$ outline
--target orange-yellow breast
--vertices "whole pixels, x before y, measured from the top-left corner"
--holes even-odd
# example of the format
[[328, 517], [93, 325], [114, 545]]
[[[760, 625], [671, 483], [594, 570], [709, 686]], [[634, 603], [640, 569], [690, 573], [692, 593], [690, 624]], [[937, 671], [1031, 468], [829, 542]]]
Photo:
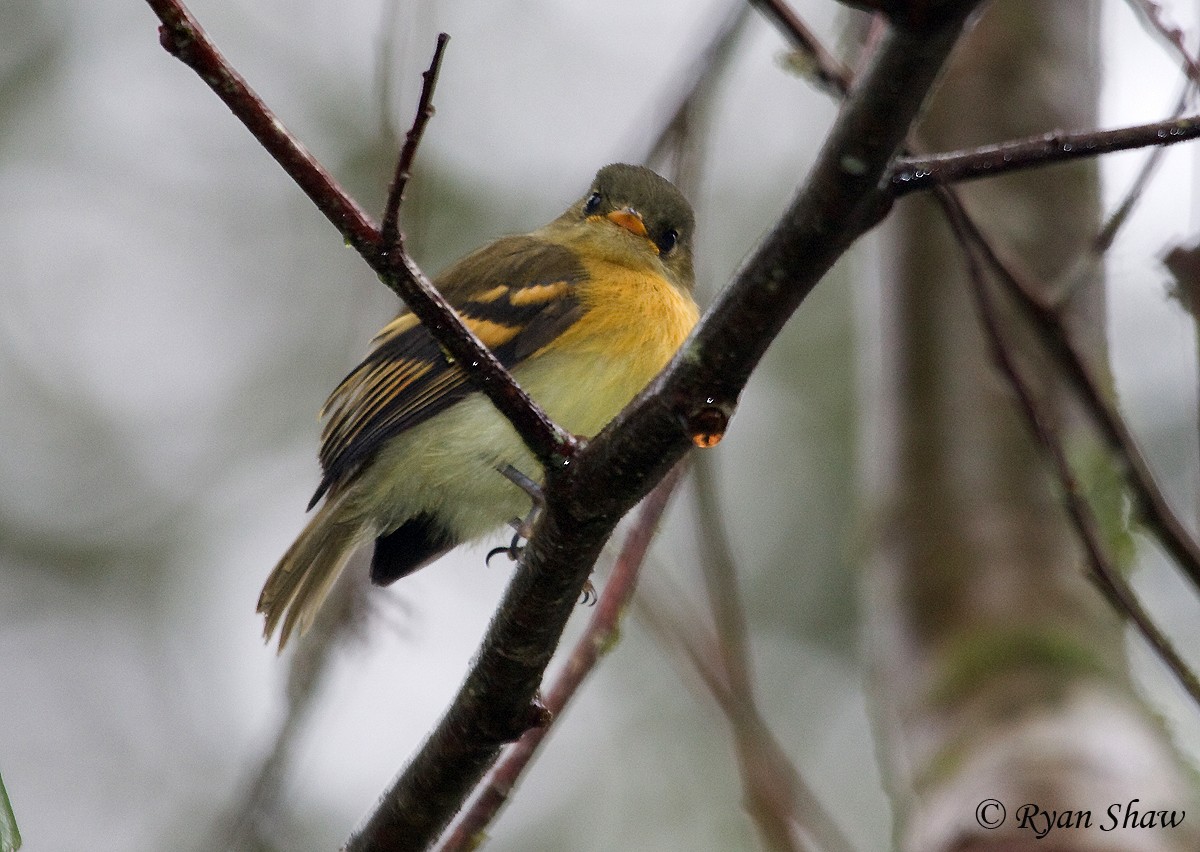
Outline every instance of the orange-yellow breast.
[[634, 269], [621, 264], [602, 260], [584, 262], [590, 278], [578, 288], [578, 296], [586, 309], [585, 315], [555, 340], [538, 352], [534, 357], [554, 351], [590, 353], [625, 362], [641, 379], [638, 389], [663, 368], [689, 334], [698, 319], [698, 308], [693, 300], [655, 272]]

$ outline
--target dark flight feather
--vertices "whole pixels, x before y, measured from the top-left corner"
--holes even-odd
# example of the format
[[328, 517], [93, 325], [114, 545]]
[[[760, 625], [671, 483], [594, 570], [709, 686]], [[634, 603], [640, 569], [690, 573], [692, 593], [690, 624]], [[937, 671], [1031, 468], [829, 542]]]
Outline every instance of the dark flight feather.
[[421, 568], [439, 557], [458, 543], [429, 515], [421, 514], [407, 520], [395, 530], [375, 539], [370, 574], [372, 584], [385, 586]]

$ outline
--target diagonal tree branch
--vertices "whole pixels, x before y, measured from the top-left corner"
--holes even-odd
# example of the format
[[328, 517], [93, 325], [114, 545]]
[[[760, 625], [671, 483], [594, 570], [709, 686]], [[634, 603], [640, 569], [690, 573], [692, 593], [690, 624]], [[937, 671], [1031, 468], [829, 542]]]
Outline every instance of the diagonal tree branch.
[[1005, 338], [977, 253], [981, 246], [956, 204], [950, 202], [946, 194], [939, 191], [936, 195], [962, 248], [981, 321], [997, 364], [1012, 388], [1035, 439], [1046, 455], [1062, 490], [1066, 510], [1077, 530], [1089, 563], [1091, 577], [1113, 607], [1128, 618], [1192, 699], [1200, 706], [1200, 682], [1170, 641], [1154, 623], [1125, 579], [1104, 552], [1096, 519], [1074, 476], [1061, 442], [1046, 417], [1012, 355], [1014, 346]]
[[309, 197], [317, 208], [333, 223], [349, 244], [365, 257], [376, 252], [378, 231], [369, 214], [342, 190], [335, 180], [311, 154], [284, 126], [241, 76], [232, 68], [185, 6], [175, 0], [146, 0], [162, 23], [159, 29], [160, 42], [164, 49], [197, 73]]
[[[511, 423], [543, 465], [556, 465], [573, 454], [577, 443], [574, 437], [559, 428], [516, 382], [505, 368], [465, 325], [408, 254], [384, 240], [373, 220], [342, 188], [289, 131], [225, 59], [180, 0], [146, 0], [161, 22], [159, 39], [165, 49], [197, 73], [276, 160], [391, 290], [397, 293], [431, 333], [464, 368], [470, 379]], [[440, 38], [434, 61], [426, 77], [421, 103], [428, 106], [445, 42]], [[419, 112], [406, 147], [410, 163], [426, 117]], [[407, 171], [403, 156], [397, 172]], [[405, 182], [398, 181], [401, 193]]]
[[[1001, 259], [995, 247], [970, 216], [954, 188], [942, 182], [950, 177], [934, 168], [928, 178], [943, 208], [954, 213], [953, 227], [968, 236], [1038, 330], [1041, 337], [1080, 395], [1109, 447], [1125, 465], [1127, 478], [1141, 515], [1182, 570], [1200, 588], [1200, 545], [1173, 511], [1125, 421], [1106, 398], [1079, 351], [1074, 346], [1056, 311], [1037, 297], [1034, 289]], [[1097, 134], [1079, 134], [1068, 138], [1052, 134], [1020, 142], [958, 154], [941, 155], [951, 166], [951, 172], [983, 151], [984, 161], [994, 160], [998, 150], [1000, 162], [1021, 162], [1022, 169], [1038, 164], [1038, 157], [1055, 155], [1047, 152], [1048, 140], [1058, 138], [1058, 146], [1080, 147], [1088, 157], [1101, 153], [1088, 142]], [[1172, 119], [1165, 122], [1109, 132], [1141, 137], [1141, 147], [1165, 144], [1179, 120], [1200, 126], [1200, 119]], [[787, 14], [775, 17], [796, 44], [807, 51], [814, 39], [797, 16]], [[834, 65], [827, 50], [813, 52], [814, 61], [825, 68], [824, 77], [842, 80], [846, 91], [850, 86], [849, 72]], [[901, 158], [893, 168], [891, 179], [895, 185], [904, 170], [939, 160], [935, 159]], [[1167, 32], [1164, 36], [1181, 53], [1190, 71], [1190, 58], [1177, 33]], [[1026, 147], [1032, 152], [1032, 159], [1021, 159], [1014, 150]], [[1157, 27], [1163, 26], [1150, 9], [1148, 15]], [[1130, 0], [1144, 7], [1146, 0]], [[912, 190], [897, 188], [897, 195]], [[1078, 153], [1068, 149], [1068, 156]]]
[[421, 849], [437, 835], [494, 759], [503, 743], [518, 736], [530, 722], [530, 702], [580, 590], [614, 524], [691, 448], [695, 436], [724, 424], [755, 365], [784, 323], [845, 249], [884, 215], [890, 203], [887, 170], [975, 2], [961, 1], [925, 5], [938, 8], [927, 29], [895, 29], [887, 36], [859, 89], [849, 98], [803, 189], [780, 221], [709, 311], [668, 368], [566, 467], [547, 470], [548, 503], [470, 673], [455, 702], [408, 767], [385, 794], [382, 803], [348, 845], [348, 850]]
[[[446, 851], [466, 848], [475, 842], [504, 805], [522, 773], [527, 768], [558, 716], [617, 637], [619, 621], [628, 605], [657, 522], [682, 475], [686, 459], [669, 473], [642, 503], [637, 525], [630, 531], [588, 627], [545, 698], [545, 709], [552, 715], [547, 724], [527, 731], [506, 753], [485, 780], [471, 804], [439, 842], [438, 850]], [[670, 160], [673, 167], [667, 175], [686, 196], [692, 196], [696, 185], [696, 154], [689, 142], [697, 123], [697, 117], [728, 60], [750, 12], [750, 7], [740, 2], [731, 9], [688, 67], [684, 80], [670, 100], [671, 110], [655, 109], [654, 116], [667, 115], [642, 161], [647, 163], [659, 158]]]
[[1039, 335], [1082, 400], [1105, 442], [1125, 467], [1127, 480], [1140, 515], [1181, 569], [1196, 587], [1200, 589], [1200, 545], [1171, 507], [1128, 425], [1103, 392], [1082, 355], [1071, 340], [1057, 312], [1038, 298], [1033, 287], [1004, 260], [969, 218], [962, 218], [958, 225], [979, 249], [985, 261], [997, 272], [1000, 281], [1038, 331]]
[[[712, 471], [713, 459], [706, 454], [692, 460], [691, 468], [704, 575], [718, 640], [702, 635], [698, 613], [675, 613], [678, 596], [641, 596], [639, 609], [653, 627], [661, 642], [672, 641], [678, 656], [697, 661], [711, 648], [720, 655], [712, 663], [723, 671], [706, 670], [701, 673], [729, 724], [742, 781], [744, 807], [767, 848], [787, 852], [809, 848], [809, 839], [823, 852], [849, 852], [852, 848], [770, 731], [755, 702], [751, 671], [749, 641], [733, 557], [723, 529]], [[696, 62], [701, 68], [655, 142], [647, 159], [661, 158], [672, 163], [670, 179], [690, 198], [699, 184], [699, 155], [695, 129], [716, 77], [724, 67], [741, 28], [751, 11], [751, 5], [744, 4], [725, 20]], [[792, 15], [792, 24], [807, 32], [802, 21]], [[672, 631], [656, 628], [668, 623], [678, 628]]]
[[820, 86], [839, 99], [845, 98], [849, 92], [852, 76], [850, 70], [828, 51], [804, 21], [782, 0], [750, 0], [751, 5], [757, 8], [778, 28], [786, 35], [796, 49], [809, 58], [815, 79]]
[[[636, 588], [638, 576], [662, 516], [683, 475], [686, 463], [681, 463], [668, 474], [643, 502], [637, 521], [626, 538], [589, 625], [576, 644], [544, 701], [545, 708], [553, 718], [559, 717], [584, 680], [616, 641], [620, 623]], [[550, 730], [550, 723], [530, 729], [513, 746], [491, 772], [472, 804], [437, 847], [440, 852], [456, 852], [473, 848], [473, 844], [504, 805], [522, 772], [533, 758]]]

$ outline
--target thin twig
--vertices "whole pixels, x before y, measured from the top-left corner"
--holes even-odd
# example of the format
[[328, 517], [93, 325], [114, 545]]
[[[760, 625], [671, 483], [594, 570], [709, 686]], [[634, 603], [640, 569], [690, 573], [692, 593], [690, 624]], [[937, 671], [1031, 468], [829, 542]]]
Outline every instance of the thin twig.
[[[644, 153], [630, 162], [639, 161], [648, 165], [662, 158], [674, 141], [687, 132], [690, 116], [696, 103], [710, 87], [724, 66], [749, 17], [750, 7], [739, 0], [692, 61], [682, 79], [686, 81], [670, 99], [664, 99], [669, 106], [669, 113], [663, 104], [656, 104], [653, 113], [655, 117], [667, 114], [671, 117], [665, 122], [658, 122], [659, 129]], [[670, 175], [679, 187], [679, 175]], [[680, 187], [686, 197], [690, 197], [686, 187]], [[641, 123], [653, 126], [653, 122], [645, 121]]]
[[[711, 683], [718, 706], [726, 716], [739, 759], [739, 774], [744, 792], [744, 806], [768, 849], [789, 852], [807, 848], [806, 835], [813, 837], [824, 852], [848, 852], [851, 848], [834, 821], [824, 810], [768, 728], [755, 703], [747, 631], [731, 548], [726, 537], [711, 475], [712, 455], [703, 453], [692, 462], [704, 573], [720, 644], [714, 645], [695, 632], [679, 630], [676, 635], [681, 644], [696, 640], [719, 655], [721, 688]], [[697, 62], [702, 66], [652, 149], [651, 157], [667, 158], [672, 165], [671, 180], [689, 197], [694, 197], [700, 181], [700, 158], [694, 142], [708, 94], [728, 59], [750, 6], [742, 5], [739, 13], [726, 19]], [[683, 598], [659, 599], [645, 605], [660, 610]], [[688, 647], [688, 656], [695, 661], [704, 655], [701, 648]], [[678, 623], [700, 623], [683, 615]], [[718, 677], [713, 670], [706, 675]]]
[[819, 849], [823, 852], [851, 852], [854, 848], [825, 809], [810, 786], [805, 782], [762, 717], [752, 695], [735, 689], [731, 683], [726, 650], [717, 635], [704, 626], [704, 616], [684, 603], [686, 596], [681, 590], [662, 591], [667, 581], [657, 573], [653, 578], [658, 590], [643, 585], [634, 601], [636, 615], [663, 648], [688, 662], [712, 695], [730, 725], [744, 791], [746, 810], [754, 821], [766, 847], [774, 852], [796, 852]]
[[1101, 544], [1096, 520], [1076, 481], [1059, 438], [1047, 421], [1028, 384], [1012, 356], [1012, 345], [1004, 337], [976, 250], [979, 246], [957, 206], [949, 201], [945, 193], [938, 191], [936, 195], [963, 251], [981, 320], [997, 364], [1013, 389], [1036, 440], [1046, 454], [1063, 491], [1066, 508], [1076, 528], [1087, 555], [1092, 577], [1114, 607], [1129, 619], [1195, 702], [1200, 706], [1200, 682], [1166, 636], [1156, 626], [1121, 573], [1108, 559]]
[[[659, 519], [679, 482], [685, 462], [680, 462], [643, 502], [636, 526], [629, 533], [590, 623], [544, 701], [545, 708], [556, 719], [615, 638], [618, 623], [635, 589], [637, 576]], [[437, 847], [441, 852], [469, 848], [506, 802], [518, 779], [549, 732], [549, 725], [530, 730], [511, 748], [492, 770], [467, 811], [463, 813]], [[741, 6], [721, 24], [691, 66], [691, 82], [653, 143], [648, 158], [661, 155], [671, 141], [681, 141], [679, 127], [694, 109], [695, 103], [708, 88], [728, 54], [745, 20], [747, 7]], [[690, 188], [674, 176], [676, 185], [688, 196]]]
[[749, 638], [733, 554], [724, 525], [724, 515], [720, 509], [712, 468], [716, 460], [710, 455], [704, 455], [693, 466], [692, 479], [695, 501], [697, 538], [701, 554], [700, 563], [705, 582], [708, 601], [722, 649], [730, 689], [748, 695], [753, 693]]
[[787, 36], [797, 50], [808, 57], [818, 83], [838, 99], [844, 99], [849, 93], [853, 75], [849, 69], [828, 51], [803, 20], [782, 0], [750, 0], [751, 5], [757, 8]]
[[1160, 4], [1151, 0], [1127, 0], [1127, 4], [1132, 8], [1136, 15], [1145, 21], [1153, 33], [1159, 36], [1176, 54], [1180, 61], [1183, 72], [1194, 85], [1200, 86], [1200, 64], [1187, 48], [1184, 43], [1182, 30], [1178, 27], [1167, 23]]
[[[627, 536], [587, 628], [578, 641], [550, 690], [544, 697], [544, 705], [553, 720], [557, 720], [602, 656], [612, 648], [619, 630], [619, 625], [636, 588], [638, 575], [662, 516], [681, 478], [685, 466], [683, 462], [668, 474], [643, 502], [637, 521]], [[520, 776], [552, 728], [551, 722], [529, 730], [506, 753], [493, 769], [472, 803], [436, 848], [442, 852], [456, 852], [473, 848], [477, 839], [506, 803]]]
[[[701, 672], [728, 720], [738, 752], [745, 805], [767, 849], [786, 850], [805, 848], [804, 836], [811, 838], [822, 852], [849, 852], [854, 848], [784, 752], [766, 722], [756, 702], [749, 639], [732, 550], [725, 532], [712, 472], [713, 458], [704, 454], [693, 464], [693, 480], [702, 570], [716, 632], [715, 640], [705, 640], [693, 626], [697, 620], [686, 618], [673, 619], [671, 631], [677, 643], [698, 645], [686, 655], [698, 667], [702, 648], [710, 648], [714, 658], [707, 664], [720, 670], [720, 678]], [[645, 608], [658, 610], [667, 605], [664, 600], [652, 605], [648, 600]]]
[[[1120, 229], [1128, 220], [1133, 209], [1142, 196], [1151, 179], [1166, 153], [1166, 146], [1155, 146], [1148, 155], [1126, 194], [1097, 234], [1092, 243], [1092, 249], [1095, 254], [1103, 254], [1110, 248]], [[1194, 85], [1191, 81], [1185, 83], [1171, 114], [1174, 118], [1181, 116], [1185, 110]]]
[[409, 255], [384, 242], [374, 221], [345, 191], [286, 128], [225, 59], [180, 0], [146, 0], [162, 22], [159, 39], [165, 49], [194, 70], [243, 123], [390, 289], [398, 294], [427, 329], [463, 368], [474, 385], [492, 401], [543, 464], [554, 465], [572, 456], [578, 445], [573, 436], [558, 427], [515, 381], [502, 364], [465, 325]]
[[448, 33], [439, 33], [430, 67], [422, 74], [423, 83], [414, 120], [407, 134], [398, 160], [394, 177], [386, 201], [380, 236], [383, 249], [404, 251], [403, 236], [399, 228], [399, 211], [411, 173], [411, 167], [425, 129], [435, 112], [432, 101], [446, 45], [449, 39]]
[[[1200, 681], [1146, 613], [1122, 576], [1107, 561], [1100, 546], [1095, 520], [1076, 484], [1064, 455], [1042, 420], [1036, 403], [1007, 354], [983, 280], [978, 260], [971, 247], [977, 247], [1043, 332], [1043, 337], [1065, 367], [1112, 448], [1124, 459], [1142, 512], [1181, 566], [1196, 579], [1195, 568], [1200, 565], [1200, 549], [1170, 508], [1124, 422], [1105, 400], [1079, 353], [1072, 346], [1057, 313], [1044, 306], [1000, 258], [990, 242], [970, 216], [954, 189], [939, 182], [939, 176], [929, 175], [935, 193], [962, 245], [987, 332], [1001, 365], [1017, 393], [1039, 444], [1046, 449], [1063, 485], [1065, 501], [1088, 555], [1093, 577], [1112, 605], [1127, 615], [1194, 700], [1200, 703]], [[1144, 144], [1160, 144], [1159, 130], [1169, 135], [1176, 121], [1154, 126], [1154, 138]], [[902, 170], [922, 160], [898, 161], [893, 170], [893, 183]], [[1175, 42], [1185, 57], [1181, 40]]]
[[1111, 130], [1074, 133], [1054, 132], [1035, 137], [922, 158], [901, 158], [896, 162], [890, 179], [897, 197], [942, 185], [993, 176], [1131, 149], [1169, 145], [1200, 137], [1200, 116], [1189, 116], [1148, 124]]
[[[1037, 329], [1040, 337], [1066, 374], [1072, 387], [1079, 395], [1106, 443], [1125, 466], [1128, 481], [1140, 515], [1192, 583], [1200, 589], [1200, 545], [1172, 509], [1128, 425], [1105, 395], [1082, 354], [1073, 343], [1057, 312], [1038, 297], [1035, 288], [1013, 269], [1012, 263], [1004, 261], [972, 220], [960, 217], [959, 226], [979, 249], [985, 262], [996, 271], [1001, 282]], [[960, 209], [962, 204], [952, 200]]]
[[365, 258], [375, 254], [378, 242], [378, 231], [372, 219], [288, 130], [220, 53], [188, 9], [178, 0], [146, 0], [160, 20], [160, 43], [166, 51], [194, 70], [229, 108], [339, 231], [347, 242]]

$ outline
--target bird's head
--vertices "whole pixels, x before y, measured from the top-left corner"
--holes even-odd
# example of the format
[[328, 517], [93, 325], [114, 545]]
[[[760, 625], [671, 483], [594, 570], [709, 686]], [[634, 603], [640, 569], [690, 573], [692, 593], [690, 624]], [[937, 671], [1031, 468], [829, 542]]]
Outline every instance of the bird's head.
[[677, 288], [689, 292], [693, 289], [692, 243], [695, 227], [692, 207], [674, 185], [649, 169], [629, 164], [611, 164], [600, 169], [586, 193], [553, 226], [569, 229], [574, 236], [613, 259], [637, 266], [650, 266], [661, 271]]

